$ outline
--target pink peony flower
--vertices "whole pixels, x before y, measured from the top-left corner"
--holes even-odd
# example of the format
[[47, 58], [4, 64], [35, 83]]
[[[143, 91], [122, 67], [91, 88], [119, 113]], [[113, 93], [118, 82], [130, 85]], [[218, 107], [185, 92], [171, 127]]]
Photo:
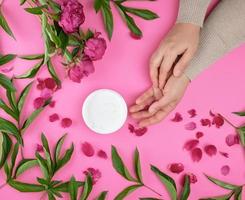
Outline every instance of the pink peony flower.
[[96, 182], [100, 179], [102, 175], [99, 169], [95, 169], [90, 167], [90, 169], [89, 167], [86, 171], [82, 172], [86, 175], [90, 175], [92, 178], [93, 185], [97, 183]]
[[76, 65], [74, 66], [68, 70], [68, 76], [70, 79], [71, 80], [74, 82], [80, 83], [82, 78], [83, 78], [82, 68], [81, 70], [80, 66]]
[[63, 28], [64, 32], [68, 33], [73, 33], [78, 31], [81, 24], [83, 24], [85, 20], [85, 16], [83, 10], [83, 5], [76, 0], [68, 0], [64, 2], [61, 7], [62, 11], [59, 23], [59, 25]]
[[89, 57], [92, 61], [101, 60], [105, 52], [106, 48], [107, 48], [105, 39], [99, 37], [98, 38], [99, 34], [95, 34], [95, 37], [88, 40], [85, 45], [84, 51], [85, 55]]

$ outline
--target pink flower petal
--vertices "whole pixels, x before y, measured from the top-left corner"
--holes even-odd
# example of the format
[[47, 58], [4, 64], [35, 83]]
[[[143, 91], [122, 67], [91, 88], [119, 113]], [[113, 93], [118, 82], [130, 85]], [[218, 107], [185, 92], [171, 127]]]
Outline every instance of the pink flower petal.
[[52, 78], [46, 78], [44, 81], [45, 86], [46, 88], [51, 90], [55, 90], [57, 85], [56, 84], [55, 80]]
[[199, 162], [201, 160], [202, 156], [202, 150], [199, 148], [194, 148], [191, 152], [191, 157], [194, 162]]
[[194, 122], [190, 122], [186, 124], [185, 127], [186, 130], [195, 130], [196, 128], [196, 123]]
[[219, 151], [220, 155], [225, 156], [223, 157], [229, 158], [229, 154], [225, 152]]
[[147, 127], [142, 127], [144, 128], [135, 129], [134, 131], [137, 137], [138, 136], [143, 136], [147, 131], [148, 130]]
[[210, 128], [211, 124], [211, 121], [208, 119], [201, 119], [200, 121], [202, 126], [209, 126]]
[[35, 109], [38, 109], [42, 107], [42, 105], [43, 107], [45, 103], [45, 99], [41, 97], [39, 97], [35, 99], [33, 103]]
[[58, 120], [59, 120], [59, 115], [56, 113], [53, 114], [49, 116], [49, 120], [50, 122], [54, 122]]
[[197, 114], [196, 115], [196, 110], [195, 109], [192, 109], [187, 111], [190, 115], [190, 118], [192, 118], [196, 116]]
[[93, 156], [95, 152], [94, 149], [90, 143], [86, 142], [85, 141], [82, 145], [82, 151], [84, 154], [85, 155], [88, 157], [92, 157]]
[[183, 119], [180, 113], [176, 112], [174, 118], [171, 119], [171, 121], [175, 122], [179, 122], [183, 120]]
[[237, 134], [229, 134], [228, 136], [227, 134], [226, 140], [225, 140], [227, 145], [230, 146], [232, 146], [236, 144], [239, 144], [239, 138]]
[[39, 144], [37, 144], [36, 147], [36, 151], [40, 153], [44, 151], [43, 146]]
[[225, 165], [221, 167], [221, 174], [225, 176], [229, 174], [230, 170], [230, 167], [227, 165]]
[[197, 132], [196, 135], [197, 140], [198, 139], [202, 137], [203, 137], [204, 133], [203, 135], [203, 132]]
[[214, 116], [212, 121], [212, 125], [213, 124], [218, 128], [219, 128], [224, 124], [224, 120], [222, 116], [218, 114]]
[[184, 145], [184, 149], [186, 149], [188, 151], [192, 150], [194, 148], [199, 144], [199, 140], [194, 139], [192, 140], [187, 141]]
[[128, 124], [128, 128], [130, 132], [130, 133], [134, 133], [135, 129], [135, 128], [132, 124]]
[[190, 179], [190, 183], [194, 184], [198, 181], [196, 175], [192, 173], [190, 173], [188, 174]]
[[51, 98], [53, 94], [53, 91], [49, 89], [45, 88], [41, 91], [41, 92], [40, 96], [45, 99], [46, 99], [46, 100]]
[[205, 153], [210, 156], [216, 155], [217, 151], [217, 148], [213, 145], [206, 145], [204, 148]]
[[108, 157], [105, 151], [101, 150], [100, 149], [97, 153], [97, 156], [104, 159], [107, 159]]
[[93, 185], [97, 183], [96, 182], [100, 179], [102, 175], [99, 169], [95, 169], [90, 167], [90, 169], [89, 167], [86, 171], [82, 172], [86, 175], [90, 175], [92, 178]]
[[56, 101], [51, 101], [49, 105], [51, 108], [54, 108], [56, 103]]
[[173, 163], [169, 165], [168, 168], [172, 173], [177, 173], [178, 174], [182, 172], [183, 170], [184, 172], [184, 165], [181, 163]]
[[69, 118], [63, 118], [61, 121], [61, 125], [63, 128], [67, 128], [71, 126], [72, 124], [72, 120]]

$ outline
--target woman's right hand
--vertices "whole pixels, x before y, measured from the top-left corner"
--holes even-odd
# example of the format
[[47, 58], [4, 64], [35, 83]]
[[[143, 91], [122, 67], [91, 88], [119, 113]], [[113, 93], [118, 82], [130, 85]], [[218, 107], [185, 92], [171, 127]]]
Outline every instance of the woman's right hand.
[[[193, 57], [198, 47], [200, 31], [200, 27], [196, 25], [187, 23], [179, 23], [174, 25], [174, 26], [160, 44], [160, 45], [157, 49], [153, 54], [150, 61], [150, 74], [153, 85], [153, 88], [157, 90], [156, 88], [163, 89], [169, 75], [169, 73], [173, 73], [174, 76], [177, 77], [181, 76], [190, 61]], [[174, 63], [178, 60], [176, 64]], [[177, 58], [180, 57], [180, 59]]]

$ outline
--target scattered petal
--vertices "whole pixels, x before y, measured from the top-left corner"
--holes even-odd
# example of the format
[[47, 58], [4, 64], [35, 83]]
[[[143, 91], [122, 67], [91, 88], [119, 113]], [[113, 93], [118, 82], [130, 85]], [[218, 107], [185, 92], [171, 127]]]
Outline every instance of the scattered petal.
[[82, 151], [84, 154], [85, 155], [88, 157], [92, 157], [93, 156], [95, 152], [94, 149], [90, 143], [86, 142], [85, 141], [82, 145]]
[[59, 120], [59, 115], [56, 113], [53, 114], [49, 116], [49, 120], [50, 122], [54, 122], [58, 120]]
[[229, 154], [225, 152], [219, 151], [220, 155], [225, 156], [223, 157], [229, 158]]
[[196, 129], [196, 123], [194, 122], [190, 122], [186, 124], [185, 125], [185, 129], [188, 130], [192, 130]]
[[72, 120], [69, 118], [63, 118], [61, 121], [61, 125], [63, 128], [67, 128], [71, 126], [72, 124]]
[[45, 88], [41, 91], [41, 92], [40, 96], [45, 99], [46, 99], [46, 100], [51, 98], [53, 94], [53, 91], [49, 89]]
[[128, 130], [129, 128], [130, 133], [134, 133], [135, 129], [135, 127], [131, 124], [129, 122], [128, 126]]
[[174, 118], [171, 119], [171, 121], [175, 122], [179, 122], [183, 120], [183, 119], [180, 113], [176, 112]]
[[190, 109], [192, 110], [186, 111], [190, 114], [190, 118], [192, 118], [196, 116], [197, 114], [196, 115], [196, 110], [194, 109]]
[[37, 86], [38, 91], [39, 90], [43, 90], [45, 88], [45, 84], [43, 79], [37, 78], [38, 83]]
[[210, 110], [209, 112], [210, 116], [214, 117], [216, 115]]
[[35, 99], [33, 103], [35, 109], [38, 109], [42, 107], [45, 103], [45, 99], [41, 97], [39, 97]]
[[97, 153], [97, 156], [104, 159], [107, 159], [108, 157], [105, 151], [101, 150], [100, 149]]
[[199, 140], [194, 139], [192, 140], [187, 141], [184, 145], [184, 149], [186, 149], [188, 151], [192, 150], [194, 148], [199, 144]]
[[228, 136], [227, 134], [226, 140], [225, 140], [227, 145], [230, 146], [232, 146], [236, 144], [239, 144], [239, 138], [237, 134], [229, 134]]
[[95, 169], [90, 167], [90, 169], [89, 167], [86, 171], [82, 172], [86, 175], [90, 175], [92, 178], [93, 185], [97, 183], [96, 182], [100, 179], [102, 175], [99, 169]]
[[224, 124], [224, 120], [222, 116], [218, 114], [214, 116], [212, 121], [212, 125], [213, 124], [218, 128], [219, 128]]
[[202, 137], [203, 137], [204, 133], [203, 135], [203, 132], [197, 132], [196, 135], [197, 140], [198, 139]]
[[217, 151], [217, 148], [213, 145], [206, 145], [204, 148], [205, 153], [210, 156], [216, 155]]
[[202, 150], [199, 148], [194, 148], [191, 152], [191, 157], [194, 162], [199, 162], [201, 160], [202, 156]]
[[230, 167], [227, 165], [225, 165], [221, 167], [221, 174], [225, 176], [229, 174], [230, 170]]
[[172, 173], [177, 173], [177, 174], [181, 173], [184, 169], [184, 165], [181, 163], [173, 163], [169, 165], [168, 168]]
[[130, 36], [134, 39], [139, 40], [143, 37], [142, 36], [141, 34], [140, 36], [135, 34], [132, 32], [130, 32]]
[[57, 85], [56, 84], [55, 80], [52, 78], [46, 78], [44, 81], [45, 86], [46, 88], [51, 90], [55, 90]]
[[51, 108], [54, 108], [56, 103], [56, 101], [51, 101], [49, 105]]
[[144, 128], [135, 129], [134, 131], [137, 137], [138, 136], [143, 136], [147, 131], [148, 130], [147, 127], [142, 127]]
[[39, 144], [37, 144], [36, 147], [36, 151], [40, 153], [44, 151], [43, 146]]
[[209, 126], [210, 127], [211, 126], [211, 122], [210, 119], [201, 119], [200, 121], [202, 126]]
[[196, 175], [192, 173], [190, 173], [188, 174], [190, 179], [190, 183], [193, 183], [194, 184], [198, 181]]

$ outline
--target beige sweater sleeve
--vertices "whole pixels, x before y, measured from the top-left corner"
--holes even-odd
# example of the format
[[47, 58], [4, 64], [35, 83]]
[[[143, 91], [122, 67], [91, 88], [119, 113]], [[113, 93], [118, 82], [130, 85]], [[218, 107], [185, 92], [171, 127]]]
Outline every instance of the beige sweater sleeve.
[[[212, 12], [209, 16], [205, 22], [203, 27], [201, 31], [199, 48], [196, 54], [190, 63], [185, 72], [185, 74], [192, 80], [199, 74], [211, 64], [219, 58], [233, 49], [238, 46], [245, 42], [245, 0], [222, 0]], [[184, 0], [183, 3], [190, 4], [194, 1], [188, 0]], [[204, 8], [199, 8], [201, 13]], [[188, 7], [188, 5], [185, 6]]]
[[200, 26], [202, 28], [205, 17], [208, 6], [211, 0], [180, 0], [179, 10], [178, 14], [177, 23], [191, 23]]

